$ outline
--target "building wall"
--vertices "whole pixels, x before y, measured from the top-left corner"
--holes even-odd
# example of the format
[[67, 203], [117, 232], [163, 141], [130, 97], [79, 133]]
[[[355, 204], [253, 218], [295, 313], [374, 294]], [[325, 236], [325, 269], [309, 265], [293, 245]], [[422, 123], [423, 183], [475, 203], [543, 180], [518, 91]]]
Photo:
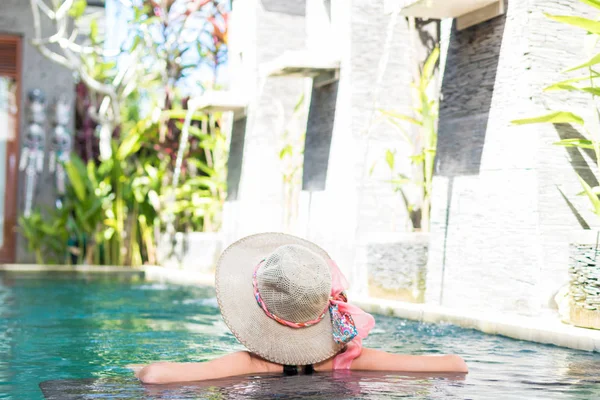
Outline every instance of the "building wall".
[[[21, 85], [22, 90], [21, 97], [20, 146], [24, 146], [24, 136], [26, 125], [27, 114], [26, 110], [27, 94], [30, 90], [40, 89], [45, 93], [48, 103], [52, 103], [61, 93], [74, 93], [73, 76], [71, 72], [44, 58], [30, 43], [33, 36], [33, 26], [30, 5], [29, 1], [13, 0], [3, 0], [0, 4], [0, 33], [18, 35], [23, 38], [22, 80]], [[36, 204], [43, 206], [53, 206], [55, 197], [53, 180], [46, 167], [40, 178], [35, 199]], [[27, 253], [25, 240], [19, 235], [17, 242], [16, 262], [26, 262], [34, 260], [32, 255]], [[19, 197], [19, 212], [22, 213], [25, 176], [22, 172], [19, 177], [19, 194], [13, 194]], [[51, 137], [51, 124], [47, 123], [46, 149], [49, 148]], [[51, 110], [48, 108], [48, 116], [51, 117]]]
[[560, 190], [572, 201], [585, 219], [597, 225], [584, 198], [576, 196], [581, 189], [573, 168], [582, 166], [585, 162], [578, 154], [552, 145], [560, 136], [578, 134], [572, 127], [545, 125], [512, 126], [510, 120], [544, 114], [549, 110], [567, 106], [581, 114], [589, 114], [586, 102], [576, 95], [542, 93], [543, 86], [562, 79], [560, 71], [586, 57], [582, 50], [584, 32], [548, 20], [542, 13], [594, 16], [592, 8], [569, 0], [507, 1], [507, 14], [460, 32], [451, 30], [442, 88], [437, 159], [427, 285], [427, 301], [452, 307], [535, 315], [546, 310], [555, 291], [567, 281], [569, 232], [582, 228], [562, 197]]
[[231, 83], [231, 91], [242, 92], [249, 97], [248, 113], [245, 121], [238, 123], [230, 153], [229, 176], [239, 176], [235, 196], [230, 196], [225, 205], [223, 231], [225, 242], [230, 243], [246, 235], [262, 232], [283, 230], [284, 211], [282, 166], [279, 154], [283, 146], [282, 139], [287, 123], [292, 117], [295, 105], [305, 90], [304, 78], [274, 77], [266, 78], [261, 75], [261, 65], [278, 57], [288, 50], [303, 50], [306, 42], [306, 30], [304, 13], [305, 1], [235, 0], [232, 9], [232, 35], [231, 43], [232, 55], [237, 58], [231, 69], [231, 75], [236, 77]]
[[[293, 233], [314, 241], [325, 248], [354, 282], [355, 291], [364, 291], [366, 261], [360, 257], [371, 233], [378, 235], [406, 231], [407, 217], [399, 196], [389, 184], [390, 174], [385, 163], [386, 149], [397, 149], [400, 171], [408, 173], [410, 150], [402, 140], [400, 132], [382, 119], [378, 110], [385, 109], [410, 114], [413, 105], [410, 90], [414, 67], [424, 56], [411, 41], [406, 18], [385, 13], [382, 1], [353, 0], [350, 6], [346, 0], [307, 0], [305, 15], [270, 10], [267, 4], [257, 1], [258, 11], [254, 14], [239, 10], [250, 10], [251, 0], [235, 0], [232, 20], [253, 27], [243, 38], [233, 35], [240, 27], [232, 26], [232, 48], [244, 41], [243, 57], [248, 63], [250, 70], [288, 50], [309, 49], [327, 56], [338, 56], [341, 62], [339, 81], [318, 89], [305, 86], [305, 97], [311, 99], [304, 156], [303, 188], [299, 200], [299, 220]], [[282, 215], [281, 178], [276, 145], [278, 132], [277, 121], [288, 121], [295, 100], [302, 91], [302, 83], [296, 78], [269, 78], [263, 83], [258, 75], [252, 82], [260, 82], [250, 104], [246, 127], [241, 176], [237, 198], [226, 204], [224, 234], [229, 242], [246, 234], [268, 230], [283, 230]], [[230, 166], [239, 164], [235, 154], [230, 156]], [[233, 147], [239, 148], [240, 138], [238, 134]]]

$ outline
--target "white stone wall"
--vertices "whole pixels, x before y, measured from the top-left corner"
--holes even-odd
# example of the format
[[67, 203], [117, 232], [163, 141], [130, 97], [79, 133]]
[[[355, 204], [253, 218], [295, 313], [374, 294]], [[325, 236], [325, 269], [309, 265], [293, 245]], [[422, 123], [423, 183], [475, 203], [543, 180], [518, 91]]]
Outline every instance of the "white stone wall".
[[300, 78], [262, 78], [260, 72], [260, 65], [272, 60], [289, 50], [300, 50], [305, 47], [306, 31], [304, 12], [305, 5], [300, 6], [299, 1], [249, 0], [237, 0], [233, 2], [232, 19], [232, 56], [238, 59], [231, 69], [233, 91], [239, 90], [247, 93], [250, 99], [243, 137], [237, 136], [230, 159], [230, 173], [240, 177], [235, 198], [231, 198], [225, 203], [223, 233], [226, 244], [253, 233], [269, 231], [281, 231], [283, 226], [283, 178], [279, 156], [282, 134], [298, 99], [305, 89], [304, 81]]
[[[586, 199], [575, 196], [581, 189], [571, 164], [573, 155], [551, 143], [560, 138], [552, 125], [511, 126], [510, 120], [541, 114], [564, 105], [585, 114], [585, 103], [578, 95], [542, 94], [542, 87], [561, 79], [560, 71], [582, 59], [583, 32], [548, 20], [542, 13], [592, 15], [590, 7], [568, 0], [508, 1], [506, 15], [451, 35], [442, 90], [443, 98], [440, 116], [437, 173], [434, 183], [432, 234], [429, 257], [427, 301], [447, 306], [533, 315], [544, 311], [555, 291], [567, 281], [568, 233], [581, 228], [559, 192], [560, 188], [587, 220], [597, 224], [590, 216]], [[557, 130], [568, 132], [570, 128], [562, 127]]]
[[[248, 49], [243, 50], [244, 60], [252, 60], [255, 66], [280, 54], [286, 49], [304, 48], [341, 57], [340, 82], [313, 93], [316, 101], [325, 102], [317, 107], [312, 103], [310, 134], [305, 149], [304, 191], [300, 195], [299, 220], [293, 233], [315, 241], [327, 249], [353, 283], [355, 291], [364, 291], [366, 287], [366, 244], [370, 233], [383, 234], [405, 231], [407, 224], [406, 215], [399, 196], [387, 181], [390, 177], [385, 161], [385, 151], [392, 148], [398, 151], [398, 163], [408, 173], [410, 152], [402, 141], [400, 133], [381, 118], [377, 110], [386, 109], [410, 114], [412, 105], [409, 89], [413, 71], [411, 67], [422, 54], [413, 54], [406, 18], [386, 14], [381, 0], [307, 0], [305, 17], [270, 12], [257, 0], [253, 3], [260, 9], [253, 17], [256, 58], [247, 57]], [[258, 96], [249, 107], [238, 198], [226, 204], [225, 231], [228, 242], [249, 233], [282, 229], [281, 182], [274, 142], [278, 133], [276, 121], [289, 119], [290, 101], [296, 100], [302, 84], [296, 79], [273, 78], [266, 81], [264, 89], [257, 89]], [[234, 15], [233, 21], [248, 17], [247, 13], [242, 17]], [[252, 0], [235, 0], [234, 13], [238, 2]], [[368, 174], [374, 164], [373, 175]], [[307, 101], [311, 92], [307, 89]]]

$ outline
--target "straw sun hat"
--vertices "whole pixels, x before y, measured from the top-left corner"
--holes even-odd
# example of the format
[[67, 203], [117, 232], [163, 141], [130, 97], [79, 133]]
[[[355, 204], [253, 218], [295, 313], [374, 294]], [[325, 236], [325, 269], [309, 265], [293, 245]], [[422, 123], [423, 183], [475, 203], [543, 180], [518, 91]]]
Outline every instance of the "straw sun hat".
[[[236, 338], [252, 352], [269, 361], [284, 365], [309, 365], [328, 359], [341, 351], [345, 344], [337, 344], [332, 335], [332, 319], [328, 309], [332, 284], [331, 260], [327, 252], [311, 242], [290, 235], [279, 233], [265, 233], [250, 236], [235, 242], [223, 252], [216, 269], [216, 287], [218, 303], [224, 320]], [[295, 327], [287, 326], [280, 321], [300, 325]]]

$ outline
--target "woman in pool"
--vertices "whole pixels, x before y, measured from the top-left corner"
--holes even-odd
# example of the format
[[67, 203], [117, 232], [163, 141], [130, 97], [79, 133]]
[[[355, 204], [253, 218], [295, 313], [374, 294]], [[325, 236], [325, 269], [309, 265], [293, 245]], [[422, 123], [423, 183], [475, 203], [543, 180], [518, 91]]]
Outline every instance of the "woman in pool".
[[238, 241], [225, 250], [218, 263], [216, 273], [216, 287], [218, 303], [223, 317], [230, 330], [249, 351], [238, 352], [203, 363], [179, 363], [161, 362], [134, 369], [138, 378], [144, 383], [153, 384], [196, 381], [251, 374], [282, 373], [288, 375], [345, 369], [356, 370], [412, 372], [447, 372], [464, 373], [468, 371], [465, 362], [457, 355], [431, 356], [398, 355], [375, 350], [362, 348], [362, 342], [374, 325], [373, 317], [355, 306], [349, 305], [344, 291], [348, 282], [326, 252], [315, 244], [293, 236], [277, 233], [266, 233], [247, 237]]

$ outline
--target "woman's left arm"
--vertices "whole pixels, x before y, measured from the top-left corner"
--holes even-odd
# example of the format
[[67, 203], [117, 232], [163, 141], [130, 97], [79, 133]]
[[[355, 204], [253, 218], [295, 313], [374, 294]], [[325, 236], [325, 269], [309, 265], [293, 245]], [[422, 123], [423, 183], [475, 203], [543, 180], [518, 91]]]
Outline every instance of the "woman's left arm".
[[377, 350], [363, 348], [361, 355], [352, 362], [351, 369], [358, 370], [412, 372], [435, 372], [468, 373], [468, 368], [465, 362], [460, 356], [454, 355], [424, 355], [426, 356], [393, 354]]
[[142, 383], [149, 384], [160, 384], [217, 379], [226, 377], [259, 373], [266, 373], [283, 372], [281, 366], [262, 359], [248, 352], [243, 351], [221, 357], [207, 362], [195, 363], [183, 363], [161, 362], [151, 364], [141, 368], [134, 366], [130, 367], [134, 370], [136, 376]]
[[[365, 348], [363, 348], [360, 356], [353, 360], [351, 366], [350, 370], [377, 371], [400, 372], [406, 372], [467, 373], [469, 368], [461, 357], [456, 355], [437, 355], [425, 356], [393, 354], [382, 351]], [[329, 371], [333, 369], [333, 358], [314, 365], [317, 371]]]

